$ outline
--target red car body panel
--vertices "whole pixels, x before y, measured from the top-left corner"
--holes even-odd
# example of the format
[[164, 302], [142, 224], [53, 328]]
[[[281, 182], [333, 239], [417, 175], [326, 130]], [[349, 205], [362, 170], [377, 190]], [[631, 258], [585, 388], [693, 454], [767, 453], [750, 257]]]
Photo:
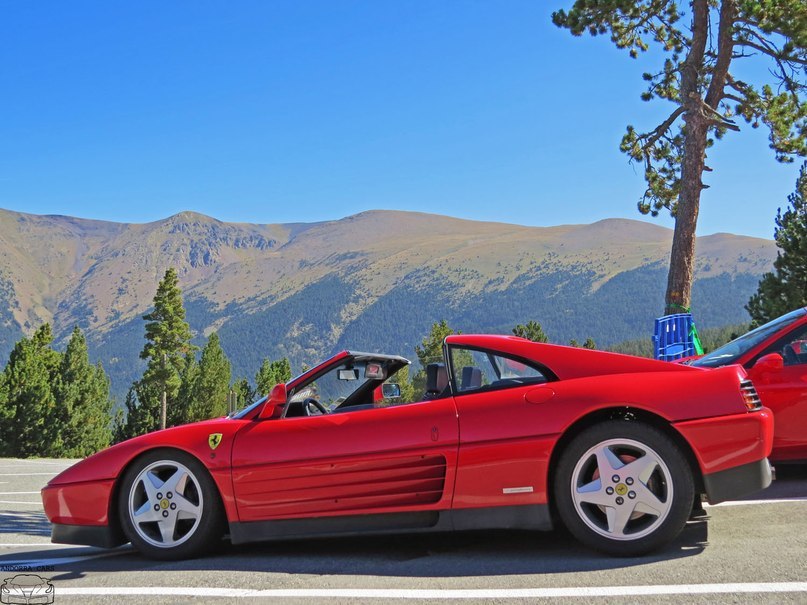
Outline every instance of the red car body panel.
[[240, 521], [252, 521], [308, 515], [343, 514], [347, 511], [389, 512], [410, 506], [446, 509], [450, 504], [457, 459], [458, 429], [457, 414], [452, 400], [449, 398], [389, 408], [378, 408], [354, 413], [292, 418], [279, 422], [257, 422], [238, 433], [233, 449], [232, 474]]
[[[231, 529], [302, 519], [323, 519], [347, 516], [359, 519], [375, 515], [546, 506], [550, 499], [549, 479], [559, 443], [565, 435], [598, 414], [629, 410], [656, 420], [690, 446], [701, 477], [709, 491], [708, 475], [764, 460], [771, 447], [771, 415], [764, 409], [748, 411], [738, 387], [746, 374], [737, 366], [708, 370], [609, 353], [532, 342], [511, 336], [457, 335], [447, 337], [445, 346], [483, 349], [542, 366], [550, 382], [468, 393], [458, 391], [432, 400], [387, 407], [364, 406], [354, 411], [316, 416], [271, 418], [257, 406], [240, 418], [222, 418], [159, 431], [118, 444], [84, 460], [54, 478], [42, 491], [46, 514], [54, 526], [108, 526], [112, 532], [117, 524], [117, 489], [126, 469], [143, 453], [160, 448], [178, 449], [197, 458], [208, 470], [220, 494]], [[350, 359], [352, 353], [342, 352], [287, 384], [288, 392], [309, 384], [329, 368]], [[453, 523], [454, 528], [474, 527], [468, 516]], [[223, 435], [217, 447], [209, 445], [210, 434]], [[248, 529], [241, 529], [239, 541], [250, 539]]]
[[714, 473], [755, 461], [770, 455], [772, 442], [774, 422], [771, 411], [763, 408], [758, 414], [753, 415], [747, 414], [694, 420], [678, 423], [674, 425], [691, 446], [705, 475]]
[[44, 489], [42, 493], [44, 508], [48, 511], [50, 522], [55, 523], [73, 525], [105, 526], [109, 523], [110, 495], [112, 491], [115, 479], [102, 480], [54, 485]]

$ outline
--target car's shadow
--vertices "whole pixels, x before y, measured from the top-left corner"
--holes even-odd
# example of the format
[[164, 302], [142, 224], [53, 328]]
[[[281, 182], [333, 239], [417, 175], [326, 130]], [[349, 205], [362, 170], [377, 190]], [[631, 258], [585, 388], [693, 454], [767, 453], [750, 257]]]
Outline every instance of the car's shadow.
[[[689, 522], [679, 537], [668, 546], [647, 556], [621, 558], [604, 555], [585, 548], [563, 530], [551, 532], [495, 531], [439, 534], [410, 534], [258, 543], [235, 546], [224, 540], [215, 555], [187, 561], [161, 562], [145, 559], [128, 546], [111, 551], [107, 555], [58, 564], [52, 579], [65, 580], [96, 572], [152, 571], [157, 572], [193, 571], [334, 575], [356, 575], [402, 577], [461, 577], [584, 572], [617, 569], [694, 556], [704, 551], [708, 536], [708, 517]], [[766, 499], [807, 496], [807, 466], [777, 469], [778, 480], [772, 487], [753, 495], [750, 499]], [[64, 555], [52, 548], [36, 553], [26, 549], [26, 557], [52, 560], [57, 557], [77, 557], [76, 547], [65, 547]], [[48, 527], [35, 514], [17, 519], [17, 530], [26, 525], [38, 536]], [[105, 551], [87, 548], [82, 550], [89, 555], [104, 555]], [[0, 567], [10, 555], [0, 558]]]
[[[707, 535], [707, 521], [691, 521], [680, 536], [666, 548], [646, 556], [624, 558], [612, 557], [584, 548], [564, 531], [542, 532], [491, 531], [438, 534], [375, 536], [261, 543], [235, 546], [225, 540], [214, 556], [178, 562], [158, 562], [145, 559], [127, 546], [110, 556], [65, 563], [57, 566], [57, 573], [50, 576], [54, 580], [76, 579], [91, 573], [104, 572], [150, 571], [161, 572], [194, 571], [369, 576], [410, 577], [462, 577], [576, 572], [615, 569], [697, 555], [705, 548]], [[50, 559], [58, 555], [49, 549], [46, 554]]]
[[4, 511], [0, 516], [0, 537], [4, 534], [19, 534], [38, 537], [43, 536], [50, 536], [51, 532], [51, 526], [43, 511]]

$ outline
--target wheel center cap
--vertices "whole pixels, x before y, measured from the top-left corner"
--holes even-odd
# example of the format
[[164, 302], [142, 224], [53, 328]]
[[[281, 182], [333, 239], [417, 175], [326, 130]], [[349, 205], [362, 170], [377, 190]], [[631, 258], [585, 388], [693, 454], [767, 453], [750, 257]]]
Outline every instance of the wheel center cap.
[[162, 509], [166, 509], [169, 507], [169, 503], [167, 499], [164, 499], [160, 501], [160, 506]]
[[617, 494], [622, 496], [626, 494], [628, 490], [627, 486], [623, 483], [619, 483], [616, 487], [615, 490]]

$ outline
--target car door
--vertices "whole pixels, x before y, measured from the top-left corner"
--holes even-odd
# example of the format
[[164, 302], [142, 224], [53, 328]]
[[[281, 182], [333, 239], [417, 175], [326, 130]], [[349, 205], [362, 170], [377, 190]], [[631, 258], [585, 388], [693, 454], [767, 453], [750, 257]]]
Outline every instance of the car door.
[[762, 370], [753, 365], [748, 369], [749, 376], [754, 383], [763, 404], [773, 410], [775, 427], [772, 459], [787, 460], [807, 459], [807, 326], [801, 326], [788, 334], [763, 350], [758, 357], [773, 353], [777, 353], [783, 356], [783, 367], [775, 371]]
[[451, 345], [449, 351], [452, 367], [452, 384], [460, 421], [460, 444], [457, 479], [453, 504], [455, 509], [542, 504], [547, 502], [545, 476], [555, 436], [535, 434], [546, 412], [541, 403], [553, 394], [550, 384], [546, 384], [548, 375], [535, 366], [500, 353]]
[[451, 397], [435, 400], [321, 415], [255, 421], [240, 431], [235, 439], [232, 456], [233, 482], [239, 516], [241, 522], [304, 517], [447, 509], [450, 505], [456, 466], [458, 435], [457, 413]]

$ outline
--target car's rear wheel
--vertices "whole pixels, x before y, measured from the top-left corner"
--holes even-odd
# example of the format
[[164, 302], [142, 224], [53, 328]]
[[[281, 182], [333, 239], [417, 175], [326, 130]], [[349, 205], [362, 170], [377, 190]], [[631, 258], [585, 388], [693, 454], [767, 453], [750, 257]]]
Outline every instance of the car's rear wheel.
[[694, 494], [694, 483], [691, 470], [679, 447], [664, 433], [644, 423], [625, 421], [609, 421], [588, 428], [575, 437], [563, 451], [555, 474], [554, 491], [558, 514], [572, 534], [586, 545], [617, 556], [636, 556], [656, 549], [674, 539], [683, 528], [691, 511]]
[[220, 498], [212, 479], [198, 460], [182, 452], [170, 450], [157, 450], [146, 454], [137, 460], [125, 473], [119, 494], [119, 512], [125, 533], [134, 546], [144, 555], [159, 559], [185, 559], [205, 554], [223, 535], [223, 512]]

